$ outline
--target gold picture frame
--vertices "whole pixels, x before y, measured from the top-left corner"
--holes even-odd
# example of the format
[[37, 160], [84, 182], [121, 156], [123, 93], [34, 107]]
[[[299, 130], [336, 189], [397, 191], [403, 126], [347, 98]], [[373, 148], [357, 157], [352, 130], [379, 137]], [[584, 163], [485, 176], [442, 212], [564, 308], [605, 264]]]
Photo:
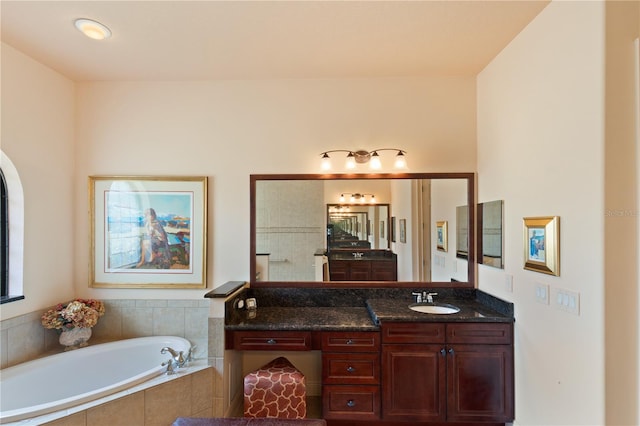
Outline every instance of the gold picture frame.
[[524, 269], [556, 276], [560, 275], [560, 216], [546, 216], [544, 217], [527, 217], [523, 218], [524, 232], [523, 238], [524, 258]]
[[101, 288], [206, 288], [207, 206], [207, 178], [202, 176], [89, 176], [89, 185], [91, 252], [90, 269], [90, 286]]
[[438, 251], [448, 252], [448, 221], [436, 221], [436, 247]]

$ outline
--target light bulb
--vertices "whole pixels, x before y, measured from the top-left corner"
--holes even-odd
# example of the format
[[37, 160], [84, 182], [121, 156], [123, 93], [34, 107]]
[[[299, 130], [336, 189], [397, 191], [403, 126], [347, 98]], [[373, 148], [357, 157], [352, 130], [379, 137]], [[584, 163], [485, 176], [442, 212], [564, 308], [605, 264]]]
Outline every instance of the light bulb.
[[371, 155], [370, 161], [370, 165], [371, 169], [378, 170], [382, 168], [382, 166], [380, 158], [378, 154], [374, 151]]
[[355, 157], [353, 153], [354, 152], [349, 152], [349, 154], [347, 156], [345, 165], [346, 169], [354, 169], [356, 168], [356, 164]]
[[371, 195], [370, 202], [371, 203], [375, 203], [375, 195]]
[[401, 151], [400, 150], [396, 156], [394, 166], [397, 169], [407, 169], [407, 165], [406, 158], [403, 152]]
[[321, 158], [321, 166], [322, 170], [330, 170], [331, 168], [331, 160], [327, 153], [324, 153]]
[[101, 40], [111, 37], [111, 31], [107, 27], [100, 23], [96, 21], [88, 19], [78, 19], [73, 22], [76, 28], [88, 37], [97, 40]]
[[344, 202], [345, 200], [344, 194], [341, 194], [340, 198], [340, 202]]

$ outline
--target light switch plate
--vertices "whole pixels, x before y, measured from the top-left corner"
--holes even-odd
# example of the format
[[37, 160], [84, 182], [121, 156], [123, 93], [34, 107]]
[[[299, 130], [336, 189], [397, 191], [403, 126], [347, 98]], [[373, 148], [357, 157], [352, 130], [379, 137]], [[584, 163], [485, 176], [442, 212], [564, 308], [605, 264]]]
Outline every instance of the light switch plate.
[[580, 293], [565, 289], [557, 289], [554, 294], [553, 301], [555, 307], [560, 310], [577, 315], [579, 315], [580, 311]]
[[505, 290], [510, 293], [513, 293], [513, 275], [509, 274], [506, 274], [505, 277]]
[[550, 299], [550, 292], [549, 285], [541, 283], [535, 282], [535, 298], [538, 303], [549, 305]]

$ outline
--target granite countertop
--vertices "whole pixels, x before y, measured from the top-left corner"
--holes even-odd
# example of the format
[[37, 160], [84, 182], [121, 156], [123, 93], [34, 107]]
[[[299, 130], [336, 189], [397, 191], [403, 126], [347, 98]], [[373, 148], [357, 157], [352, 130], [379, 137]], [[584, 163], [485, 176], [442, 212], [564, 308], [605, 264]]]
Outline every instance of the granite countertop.
[[359, 331], [378, 330], [371, 317], [366, 307], [259, 307], [253, 311], [242, 310], [227, 318], [225, 328], [229, 330], [271, 330], [294, 331], [320, 330], [335, 331]]
[[458, 313], [450, 314], [427, 314], [413, 311], [408, 307], [412, 302], [405, 299], [370, 299], [365, 302], [375, 324], [379, 324], [386, 321], [403, 322], [514, 322], [513, 316], [505, 315], [475, 300], [455, 299], [457, 300], [445, 300], [436, 301], [436, 303], [445, 303], [453, 305], [461, 309]]

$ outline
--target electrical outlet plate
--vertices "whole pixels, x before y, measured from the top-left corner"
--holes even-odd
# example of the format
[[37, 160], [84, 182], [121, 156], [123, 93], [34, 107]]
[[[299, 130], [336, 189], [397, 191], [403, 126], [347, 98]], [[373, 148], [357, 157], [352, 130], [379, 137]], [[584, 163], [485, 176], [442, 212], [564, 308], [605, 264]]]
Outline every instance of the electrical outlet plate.
[[576, 292], [565, 289], [557, 289], [555, 293], [553, 298], [555, 307], [560, 310], [577, 315], [579, 315], [580, 309], [580, 294]]
[[550, 294], [549, 285], [540, 283], [535, 283], [535, 298], [538, 303], [549, 305], [550, 299]]

